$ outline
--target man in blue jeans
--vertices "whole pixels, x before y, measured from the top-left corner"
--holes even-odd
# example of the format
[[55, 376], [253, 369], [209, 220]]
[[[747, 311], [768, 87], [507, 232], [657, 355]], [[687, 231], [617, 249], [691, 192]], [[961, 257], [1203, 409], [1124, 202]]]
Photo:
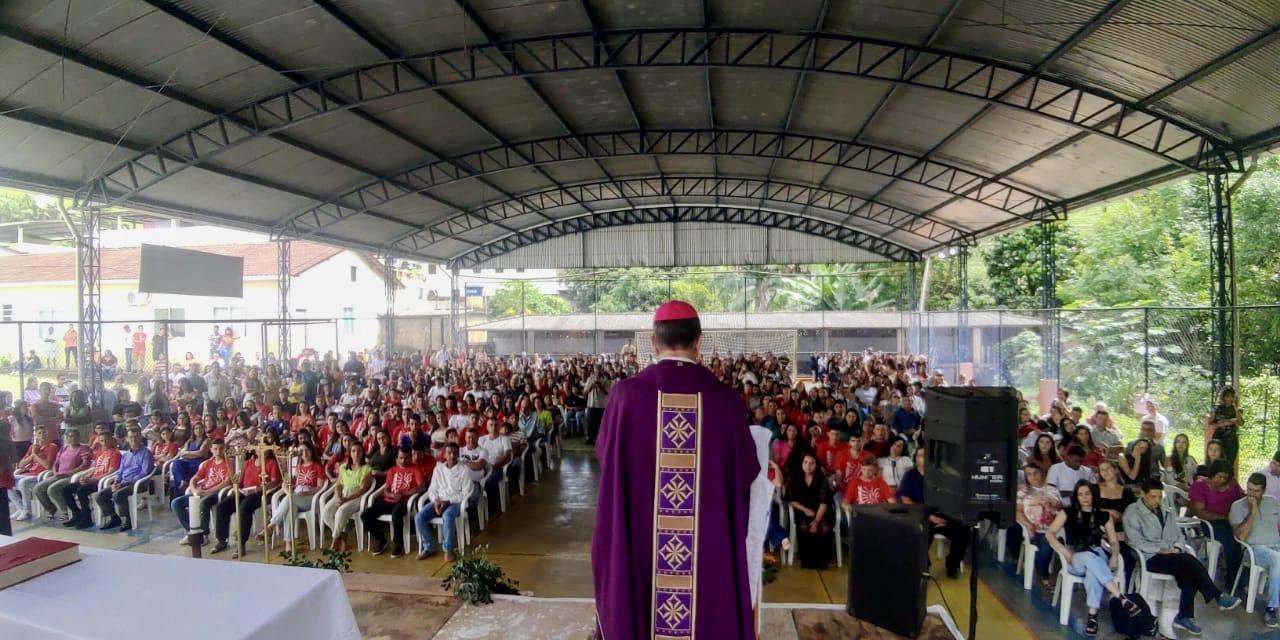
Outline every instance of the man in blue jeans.
[[473, 494], [473, 484], [469, 468], [459, 463], [459, 445], [451, 442], [445, 446], [445, 462], [435, 466], [426, 495], [426, 500], [414, 519], [421, 546], [418, 560], [425, 560], [433, 555], [432, 542], [431, 520], [440, 516], [443, 521], [443, 537], [442, 546], [446, 562], [453, 562], [455, 558], [453, 552], [457, 533], [456, 520], [464, 506], [470, 506], [470, 500]]
[[1280, 627], [1277, 611], [1280, 606], [1280, 501], [1266, 493], [1268, 481], [1263, 473], [1254, 473], [1248, 479], [1245, 496], [1232, 504], [1229, 515], [1229, 521], [1233, 528], [1234, 537], [1244, 541], [1253, 552], [1254, 562], [1266, 570], [1268, 580], [1267, 599], [1263, 623], [1270, 628]]

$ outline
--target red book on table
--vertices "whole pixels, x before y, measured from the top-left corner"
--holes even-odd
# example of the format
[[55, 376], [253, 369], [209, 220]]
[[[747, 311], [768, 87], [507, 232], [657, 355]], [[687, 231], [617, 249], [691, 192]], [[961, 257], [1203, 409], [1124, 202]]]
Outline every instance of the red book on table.
[[78, 544], [33, 537], [0, 547], [0, 589], [6, 588], [75, 562], [79, 560]]

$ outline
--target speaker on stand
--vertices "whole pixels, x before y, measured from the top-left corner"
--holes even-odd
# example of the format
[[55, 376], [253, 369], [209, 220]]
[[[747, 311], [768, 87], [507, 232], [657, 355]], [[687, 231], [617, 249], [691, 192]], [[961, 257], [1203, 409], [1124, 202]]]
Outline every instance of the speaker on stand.
[[991, 520], [998, 526], [1014, 522], [1016, 490], [1018, 396], [1016, 389], [1005, 387], [936, 387], [924, 390], [927, 412], [923, 424], [927, 445], [924, 503], [963, 524], [970, 530], [970, 601], [969, 640], [976, 639], [978, 566], [977, 526], [982, 519]]

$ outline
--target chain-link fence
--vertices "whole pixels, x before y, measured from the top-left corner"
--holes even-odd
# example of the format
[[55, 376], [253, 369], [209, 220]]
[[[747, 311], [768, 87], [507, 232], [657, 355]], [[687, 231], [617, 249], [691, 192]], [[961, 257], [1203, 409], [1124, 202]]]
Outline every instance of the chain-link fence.
[[[496, 290], [456, 306], [452, 314], [395, 318], [395, 348], [411, 352], [464, 343], [495, 355], [532, 354], [618, 353], [641, 332], [651, 328], [649, 297], [690, 299], [701, 309], [704, 329], [728, 331], [796, 331], [796, 373], [808, 376], [813, 354], [871, 350], [924, 356], [951, 381], [1016, 387], [1036, 407], [1044, 379], [1055, 379], [1088, 414], [1096, 402], [1105, 402], [1127, 435], [1133, 435], [1148, 398], [1156, 400], [1175, 431], [1189, 434], [1194, 451], [1202, 450], [1204, 416], [1211, 410], [1217, 390], [1212, 388], [1213, 343], [1209, 308], [1149, 308], [909, 312], [891, 301], [905, 296], [898, 283], [890, 282], [877, 294], [863, 287], [842, 291], [835, 277], [811, 277], [799, 284], [794, 276], [744, 277], [733, 275], [702, 285], [642, 278], [606, 290], [597, 283], [573, 283], [554, 294], [532, 288], [503, 298]], [[268, 319], [151, 319], [104, 322], [100, 354], [92, 355], [105, 377], [151, 375], [154, 371], [237, 358], [252, 363], [280, 354], [281, 323]], [[1239, 331], [1235, 340], [1242, 409], [1248, 423], [1242, 435], [1242, 469], [1260, 465], [1280, 444], [1280, 305], [1236, 308]], [[29, 375], [50, 380], [60, 373], [75, 377], [78, 349], [69, 348], [66, 321], [0, 322], [0, 390], [18, 392]], [[375, 348], [386, 343], [381, 317], [295, 319], [288, 327], [291, 357], [311, 348], [320, 355]], [[824, 310], [824, 305], [840, 305], [866, 308], [855, 310]]]

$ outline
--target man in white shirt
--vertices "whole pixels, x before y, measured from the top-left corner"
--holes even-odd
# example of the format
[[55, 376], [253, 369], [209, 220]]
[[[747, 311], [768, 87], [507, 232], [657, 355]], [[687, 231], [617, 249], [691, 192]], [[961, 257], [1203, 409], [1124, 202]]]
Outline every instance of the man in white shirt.
[[464, 444], [459, 451], [459, 460], [470, 469], [472, 482], [479, 483], [484, 480], [486, 468], [490, 462], [490, 455], [488, 449], [479, 445], [479, 437], [477, 428], [471, 427], [464, 430]]
[[432, 359], [434, 366], [444, 369], [450, 364], [451, 358], [449, 352], [443, 347], [436, 352]]
[[1170, 426], [1168, 418], [1159, 412], [1159, 404], [1154, 400], [1148, 400], [1146, 403], [1146, 409], [1147, 413], [1140, 418], [1140, 423], [1149, 420], [1155, 425], [1155, 434], [1154, 438], [1155, 442], [1159, 443], [1163, 442], [1165, 435], [1169, 432]]
[[468, 505], [473, 493], [473, 483], [470, 476], [470, 469], [459, 462], [459, 446], [455, 443], [448, 443], [445, 448], [445, 462], [435, 466], [426, 495], [427, 499], [414, 519], [420, 542], [419, 560], [424, 560], [433, 555], [432, 542], [434, 535], [431, 529], [431, 519], [441, 516], [443, 523], [443, 537], [442, 546], [446, 562], [454, 562], [453, 550], [457, 532], [456, 520], [464, 506]]
[[432, 387], [428, 391], [428, 402], [434, 404], [437, 397], [446, 396], [448, 395], [448, 387], [446, 386], [441, 378], [436, 378]]
[[1063, 461], [1051, 466], [1047, 478], [1047, 483], [1056, 486], [1061, 496], [1064, 507], [1071, 507], [1075, 484], [1080, 480], [1095, 481], [1093, 471], [1081, 464], [1085, 455], [1083, 448], [1078, 445], [1071, 445], [1067, 450]]
[[[506, 432], [506, 426], [499, 427], [497, 419], [487, 418], [486, 423], [488, 435], [480, 437], [478, 441], [479, 446], [488, 450], [492, 471], [485, 480], [485, 488], [489, 501], [489, 514], [495, 514], [499, 512], [500, 488], [504, 466], [513, 461], [514, 457], [512, 444], [510, 436]], [[517, 469], [518, 463], [511, 468]]]

